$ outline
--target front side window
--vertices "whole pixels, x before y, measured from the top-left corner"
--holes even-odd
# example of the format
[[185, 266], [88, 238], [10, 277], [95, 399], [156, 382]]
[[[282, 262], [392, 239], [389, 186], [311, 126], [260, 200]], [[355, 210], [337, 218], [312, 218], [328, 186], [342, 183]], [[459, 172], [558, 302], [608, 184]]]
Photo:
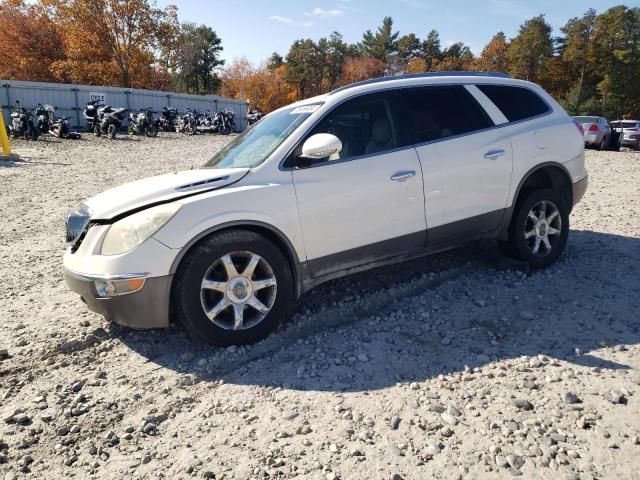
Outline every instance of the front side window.
[[502, 85], [476, 85], [503, 113], [509, 122], [513, 122], [530, 118], [549, 112], [550, 108], [538, 95], [528, 88]]
[[451, 136], [469, 133], [487, 128], [495, 125], [484, 110], [462, 85], [457, 86], [432, 86], [403, 89], [402, 94], [407, 114], [405, 120], [408, 131], [412, 133], [413, 138], [412, 143], [422, 143], [446, 138]]
[[282, 143], [288, 137], [314, 112], [319, 108], [322, 104], [312, 104], [294, 107], [274, 112], [266, 116], [254, 125], [246, 130], [223, 148], [210, 160], [205, 164], [205, 168], [235, 168], [240, 167], [251, 168], [257, 166], [269, 157]]
[[318, 133], [329, 133], [339, 138], [342, 144], [342, 151], [328, 158], [313, 161], [300, 158], [304, 141], [299, 144], [286, 166], [296, 165], [306, 167], [325, 161], [345, 160], [367, 155], [372, 155], [396, 148], [402, 145], [401, 134], [396, 124], [394, 112], [397, 107], [398, 97], [394, 92], [364, 95], [347, 101], [327, 114], [313, 130], [306, 136], [305, 140]]

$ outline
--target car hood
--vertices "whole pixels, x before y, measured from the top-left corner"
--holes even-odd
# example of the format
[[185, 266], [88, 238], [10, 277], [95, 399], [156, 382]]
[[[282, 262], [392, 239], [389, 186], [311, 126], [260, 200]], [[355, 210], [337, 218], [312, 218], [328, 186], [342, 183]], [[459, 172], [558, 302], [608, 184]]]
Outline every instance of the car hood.
[[90, 212], [92, 221], [101, 220], [111, 220], [128, 212], [152, 205], [169, 201], [220, 188], [231, 184], [243, 178], [248, 172], [249, 168], [232, 168], [228, 169], [198, 169], [183, 171], [151, 177], [121, 185], [101, 193], [85, 201], [84, 205]]

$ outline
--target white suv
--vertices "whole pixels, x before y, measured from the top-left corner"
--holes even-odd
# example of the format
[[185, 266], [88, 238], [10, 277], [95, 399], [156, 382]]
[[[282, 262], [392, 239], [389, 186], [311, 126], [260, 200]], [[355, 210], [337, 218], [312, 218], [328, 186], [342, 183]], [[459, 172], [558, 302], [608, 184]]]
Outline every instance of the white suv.
[[64, 271], [68, 287], [79, 293], [90, 308], [119, 323], [136, 328], [167, 327], [171, 317], [182, 322], [194, 337], [218, 345], [250, 343], [265, 337], [285, 317], [301, 294], [321, 282], [357, 271], [444, 250], [481, 237], [498, 239], [504, 252], [539, 269], [552, 264], [564, 249], [569, 231], [569, 213], [587, 189], [583, 139], [571, 117], [539, 86], [499, 74], [467, 73], [409, 75], [365, 81], [287, 106], [271, 113], [215, 154], [203, 168], [157, 176], [117, 187], [89, 199], [68, 217]]

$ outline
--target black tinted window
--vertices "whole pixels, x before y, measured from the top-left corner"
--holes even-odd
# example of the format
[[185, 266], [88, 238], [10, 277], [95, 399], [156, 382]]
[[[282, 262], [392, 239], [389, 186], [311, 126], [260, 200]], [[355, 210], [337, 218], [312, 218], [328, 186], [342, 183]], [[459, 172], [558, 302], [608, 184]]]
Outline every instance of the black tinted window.
[[432, 86], [406, 89], [401, 91], [404, 98], [407, 115], [405, 119], [407, 130], [413, 133], [413, 143], [420, 143], [471, 132], [493, 126], [493, 123], [484, 110], [475, 100], [463, 86], [449, 86], [443, 87]]
[[549, 111], [548, 105], [536, 94], [532, 91], [526, 88], [498, 85], [478, 85], [478, 87], [502, 112], [510, 122], [517, 121], [543, 114]]
[[327, 159], [311, 161], [307, 159], [294, 161], [301, 154], [303, 141], [299, 144], [290, 160], [286, 162], [287, 167], [293, 163], [306, 166], [319, 161], [332, 160], [343, 160], [359, 156], [373, 154], [396, 148], [405, 143], [402, 139], [403, 134], [396, 124], [394, 112], [399, 101], [397, 94], [391, 92], [366, 95], [352, 99], [337, 107], [325, 116], [315, 128], [304, 139], [319, 133], [330, 133], [339, 138], [342, 143], [342, 151]]

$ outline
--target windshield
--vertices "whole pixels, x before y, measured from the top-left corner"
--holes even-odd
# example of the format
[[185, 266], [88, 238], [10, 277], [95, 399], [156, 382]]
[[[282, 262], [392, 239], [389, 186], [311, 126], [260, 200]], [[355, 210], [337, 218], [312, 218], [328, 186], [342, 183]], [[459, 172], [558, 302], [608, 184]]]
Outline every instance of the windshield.
[[214, 157], [205, 164], [205, 168], [230, 168], [239, 167], [250, 168], [259, 165], [306, 119], [319, 108], [320, 104], [304, 105], [274, 112], [266, 116], [222, 148]]
[[598, 121], [598, 117], [592, 116], [578, 116], [574, 117], [578, 122], [583, 123], [597, 123]]

